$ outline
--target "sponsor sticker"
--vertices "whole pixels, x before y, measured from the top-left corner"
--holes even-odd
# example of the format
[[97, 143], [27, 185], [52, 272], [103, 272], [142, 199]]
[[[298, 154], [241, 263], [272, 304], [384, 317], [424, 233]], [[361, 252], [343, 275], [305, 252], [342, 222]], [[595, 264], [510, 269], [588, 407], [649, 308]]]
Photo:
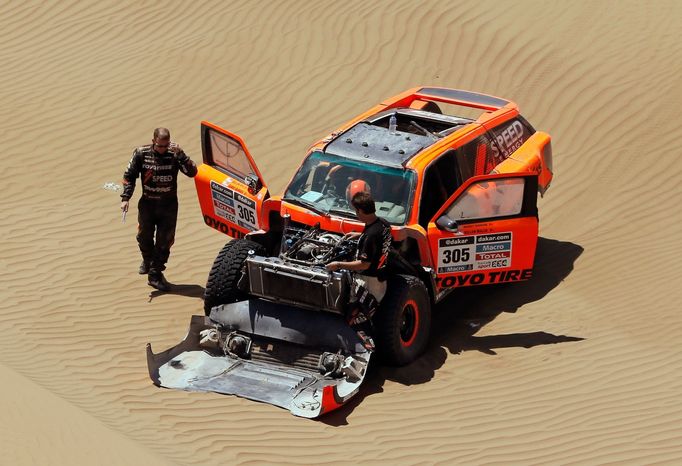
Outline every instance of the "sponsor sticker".
[[457, 246], [467, 244], [473, 244], [475, 240], [475, 237], [471, 236], [470, 237], [448, 238], [443, 238], [439, 240], [439, 246], [444, 247]]
[[[532, 278], [533, 269], [523, 269], [523, 270], [487, 271], [471, 273], [465, 273], [457, 275], [452, 275], [445, 277], [436, 276], [436, 283], [439, 289], [445, 290], [451, 288], [472, 285], [499, 283], [511, 282], [523, 280], [528, 280]], [[443, 296], [441, 291], [437, 296]]]
[[215, 216], [221, 218], [248, 230], [255, 230], [259, 228], [257, 220], [255, 201], [227, 187], [211, 181], [210, 184]]
[[235, 214], [235, 210], [233, 206], [234, 205], [232, 201], [229, 203], [225, 203], [220, 200], [214, 199], [213, 203], [216, 208], [228, 211], [233, 214]]
[[218, 192], [214, 192], [213, 195], [214, 202], [218, 201], [225, 204], [230, 206], [234, 206], [234, 202], [232, 198]]
[[524, 129], [522, 124], [517, 119], [501, 131], [498, 129], [493, 130], [497, 144], [492, 145], [493, 155], [494, 158], [497, 163], [501, 162], [508, 157], [524, 143]]
[[463, 236], [451, 238], [439, 238], [437, 273], [441, 274], [511, 267], [512, 232], [505, 232], [470, 236]]
[[228, 188], [217, 183], [213, 181], [210, 182], [211, 186], [212, 194], [214, 194], [218, 193], [228, 197], [228, 198], [232, 198], [233, 196], [233, 191]]
[[237, 192], [234, 192], [234, 200], [245, 205], [252, 209], [255, 209], [256, 203], [255, 205], [255, 201]]
[[478, 244], [483, 243], [487, 243], [505, 241], [511, 241], [511, 233], [500, 233], [502, 234], [480, 235], [476, 237], [476, 243]]
[[509, 258], [511, 255], [511, 251], [501, 251], [497, 252], [476, 253], [476, 261], [480, 261]]
[[504, 242], [502, 243], [496, 243], [477, 245], [476, 248], [476, 252], [485, 252], [498, 251], [511, 250], [511, 242]]

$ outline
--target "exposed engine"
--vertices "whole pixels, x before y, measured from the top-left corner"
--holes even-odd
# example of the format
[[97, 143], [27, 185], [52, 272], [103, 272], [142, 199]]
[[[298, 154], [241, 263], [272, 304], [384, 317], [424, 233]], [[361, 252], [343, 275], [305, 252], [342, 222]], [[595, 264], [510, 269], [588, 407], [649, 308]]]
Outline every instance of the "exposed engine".
[[279, 257], [289, 262], [311, 266], [323, 266], [332, 261], [344, 261], [353, 259], [357, 248], [357, 241], [344, 238], [341, 234], [334, 233], [321, 230], [318, 225], [308, 229], [300, 227], [287, 226], [283, 232], [282, 243]]
[[312, 309], [343, 313], [349, 296], [351, 279], [348, 272], [328, 272], [324, 266], [331, 261], [346, 261], [354, 259], [357, 248], [357, 240], [344, 238], [341, 234], [324, 231], [317, 225], [312, 228], [286, 225], [283, 234], [279, 257], [250, 256], [245, 260], [246, 272], [244, 283], [240, 282], [240, 286], [251, 294], [272, 301], [286, 303]]

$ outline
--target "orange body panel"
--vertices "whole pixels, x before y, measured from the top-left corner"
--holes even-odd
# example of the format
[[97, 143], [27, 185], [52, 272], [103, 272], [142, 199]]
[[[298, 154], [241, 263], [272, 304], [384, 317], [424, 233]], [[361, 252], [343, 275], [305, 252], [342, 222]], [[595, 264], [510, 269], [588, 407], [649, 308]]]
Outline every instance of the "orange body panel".
[[[438, 228], [435, 222], [451, 204], [465, 193], [478, 199], [477, 204], [486, 208], [513, 208], [507, 199], [502, 198], [502, 204], [494, 206], [486, 191], [479, 188], [481, 180], [490, 185], [498, 181], [533, 176], [533, 173], [519, 171], [512, 174], [500, 174], [472, 177], [460, 186], [429, 223], [427, 235], [433, 263], [436, 270], [437, 293], [442, 293], [456, 287], [503, 283], [531, 279], [538, 234], [538, 220], [533, 211], [529, 214], [512, 218], [495, 218], [493, 210], [483, 212], [484, 219], [480, 221], [471, 220], [459, 227], [457, 233], [448, 233]], [[449, 252], [448, 258], [443, 256]]]
[[[492, 226], [490, 221], [469, 224], [461, 228], [461, 234], [454, 237], [457, 241], [465, 241], [470, 240], [468, 250], [471, 250], [471, 261], [478, 264], [490, 261], [494, 266], [494, 261], [504, 261], [505, 266], [497, 266], [479, 270], [473, 269], [460, 272], [451, 272], [437, 273], [436, 283], [438, 293], [457, 287], [477, 285], [494, 284], [531, 279], [534, 257], [537, 243], [538, 225], [537, 217], [527, 217], [518, 219], [496, 220]], [[428, 231], [429, 245], [432, 252], [432, 259], [435, 264], [439, 264], [439, 242], [443, 237], [434, 222], [430, 222]], [[475, 239], [491, 237], [491, 242], [481, 246], [490, 246], [489, 250], [478, 250]], [[508, 248], [501, 247], [507, 243], [511, 243]], [[509, 240], [504, 235], [511, 232]]]
[[[207, 225], [226, 234], [235, 238], [241, 238], [251, 231], [262, 227], [262, 220], [258, 214], [256, 228], [248, 228], [229, 221], [225, 216], [230, 214], [219, 214], [217, 209], [215, 195], [211, 183], [217, 184], [256, 202], [259, 205], [267, 194], [267, 188], [263, 187], [255, 196], [249, 193], [248, 189], [243, 183], [216, 169], [206, 164], [201, 164], [198, 168], [198, 172], [195, 178], [195, 185], [197, 192], [204, 221]], [[257, 209], [256, 212], [261, 213], [261, 209]], [[236, 209], [232, 215], [237, 215]]]
[[542, 149], [549, 140], [549, 135], [542, 132], [538, 132], [533, 135], [516, 151], [505, 160], [495, 167], [495, 173], [507, 173], [530, 172], [540, 175], [542, 171]]

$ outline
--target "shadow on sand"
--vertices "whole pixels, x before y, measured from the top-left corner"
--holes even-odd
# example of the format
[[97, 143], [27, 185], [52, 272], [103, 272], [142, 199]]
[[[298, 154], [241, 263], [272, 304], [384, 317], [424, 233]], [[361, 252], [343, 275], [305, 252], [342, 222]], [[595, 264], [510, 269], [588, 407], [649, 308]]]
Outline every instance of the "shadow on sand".
[[515, 347], [530, 348], [534, 346], [579, 341], [584, 338], [571, 336], [555, 335], [541, 331], [523, 333], [476, 337], [476, 333], [503, 312], [515, 313], [522, 305], [542, 299], [570, 274], [577, 259], [583, 252], [583, 248], [573, 243], [539, 237], [538, 243], [533, 278], [526, 282], [484, 287], [472, 287], [454, 291], [433, 309], [433, 316], [431, 341], [425, 354], [410, 365], [402, 367], [391, 367], [375, 364], [371, 366], [360, 391], [346, 406], [319, 419], [324, 423], [334, 426], [346, 425], [348, 416], [366, 397], [383, 391], [384, 381], [391, 380], [406, 385], [420, 384], [430, 381], [450, 355], [473, 350], [496, 356], [495, 349]]
[[162, 291], [156, 290], [151, 291], [149, 295], [149, 303], [156, 297], [166, 294], [171, 294], [189, 297], [192, 298], [198, 298], [203, 300], [204, 292], [204, 287], [194, 284], [172, 284], [171, 290], [166, 292]]

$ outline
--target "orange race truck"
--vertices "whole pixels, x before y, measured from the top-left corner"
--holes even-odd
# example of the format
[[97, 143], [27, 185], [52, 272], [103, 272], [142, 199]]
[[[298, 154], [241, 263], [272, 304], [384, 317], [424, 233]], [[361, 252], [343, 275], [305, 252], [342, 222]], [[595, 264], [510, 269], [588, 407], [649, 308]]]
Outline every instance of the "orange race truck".
[[[312, 146], [282, 196], [271, 196], [261, 173], [242, 138], [209, 122], [201, 122], [203, 161], [195, 181], [205, 224], [232, 237], [215, 259], [205, 289], [205, 315], [193, 316], [188, 334], [179, 345], [156, 355], [147, 347], [149, 373], [156, 386], [233, 394], [283, 407], [300, 416], [315, 417], [339, 407], [357, 392], [374, 351], [366, 348], [344, 317], [351, 279], [346, 271], [327, 272], [325, 265], [331, 261], [353, 259], [358, 244], [344, 235], [364, 228], [349, 203], [347, 188], [355, 179], [366, 182], [376, 203], [376, 214], [390, 223], [394, 246], [386, 294], [372, 320], [377, 355], [387, 364], [406, 365], [419, 356], [428, 344], [432, 307], [455, 288], [523, 281], [531, 278], [538, 235], [537, 193], [544, 194], [553, 178], [550, 135], [536, 130], [520, 115], [517, 105], [509, 100], [468, 91], [434, 87], [417, 87], [394, 96], [353, 119]], [[456, 116], [464, 110], [474, 117]]]

